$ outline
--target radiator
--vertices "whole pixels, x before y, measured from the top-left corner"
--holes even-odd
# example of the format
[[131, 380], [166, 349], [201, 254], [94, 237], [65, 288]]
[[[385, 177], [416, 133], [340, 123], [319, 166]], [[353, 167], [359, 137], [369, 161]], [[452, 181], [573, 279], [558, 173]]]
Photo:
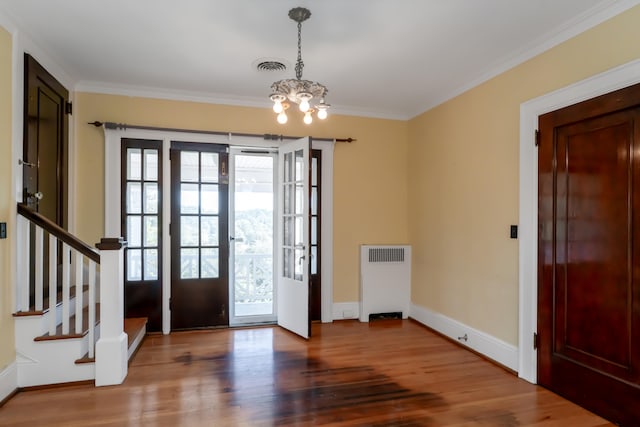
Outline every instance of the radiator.
[[411, 288], [411, 246], [405, 245], [361, 245], [360, 275], [360, 322], [368, 322], [371, 315], [401, 312], [403, 318], [407, 318], [409, 313]]

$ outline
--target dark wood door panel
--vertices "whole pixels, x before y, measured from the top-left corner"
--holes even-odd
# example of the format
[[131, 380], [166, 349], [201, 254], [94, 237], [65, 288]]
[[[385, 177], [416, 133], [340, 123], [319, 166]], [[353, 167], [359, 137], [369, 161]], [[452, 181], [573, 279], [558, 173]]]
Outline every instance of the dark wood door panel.
[[538, 304], [538, 383], [622, 425], [634, 425], [640, 418], [640, 273], [640, 111], [640, 85], [544, 115], [540, 117], [539, 175]]
[[184, 329], [225, 326], [229, 325], [229, 299], [228, 278], [229, 274], [228, 195], [228, 146], [174, 141], [171, 147], [171, 179], [172, 183], [171, 220], [171, 329]]
[[556, 272], [554, 297], [556, 302], [555, 353], [624, 378], [629, 375], [630, 361], [632, 277], [630, 273], [632, 241], [630, 193], [631, 185], [631, 163], [633, 112], [624, 112], [589, 120], [556, 129], [557, 173], [555, 222], [556, 226]]
[[37, 211], [64, 228], [67, 228], [68, 170], [67, 162], [68, 150], [68, 128], [67, 107], [69, 95], [67, 89], [50, 74], [30, 55], [25, 54], [24, 118], [23, 177], [23, 202], [32, 209]]

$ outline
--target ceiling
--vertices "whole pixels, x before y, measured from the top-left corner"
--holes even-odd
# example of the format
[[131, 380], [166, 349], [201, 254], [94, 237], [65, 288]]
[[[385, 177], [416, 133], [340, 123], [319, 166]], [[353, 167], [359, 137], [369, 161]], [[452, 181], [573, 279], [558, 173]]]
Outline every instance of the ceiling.
[[[0, 0], [0, 15], [64, 70], [75, 90], [193, 100], [238, 105], [269, 107], [270, 84], [275, 80], [293, 77], [297, 51], [297, 24], [287, 17], [288, 10], [299, 5], [309, 8], [313, 16], [302, 27], [302, 56], [305, 63], [303, 78], [321, 82], [330, 89], [326, 101], [333, 105], [332, 112], [377, 117], [408, 119], [588, 28], [640, 2], [631, 0], [182, 0]], [[285, 72], [259, 72], [254, 65], [263, 58], [277, 59], [289, 66]]]

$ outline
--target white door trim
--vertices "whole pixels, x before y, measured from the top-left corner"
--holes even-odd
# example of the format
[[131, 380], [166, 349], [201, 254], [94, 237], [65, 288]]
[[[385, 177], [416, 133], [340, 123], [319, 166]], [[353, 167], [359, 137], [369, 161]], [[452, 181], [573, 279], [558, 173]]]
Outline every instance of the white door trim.
[[533, 348], [533, 335], [537, 330], [537, 280], [538, 180], [538, 153], [535, 143], [535, 132], [538, 128], [538, 117], [543, 114], [599, 96], [640, 82], [640, 60], [636, 60], [521, 104], [520, 109], [520, 174], [519, 226], [520, 230], [519, 251], [519, 377], [533, 383], [537, 383], [537, 353]]
[[[133, 138], [163, 140], [163, 218], [170, 218], [170, 179], [169, 145], [171, 140], [224, 144], [254, 147], [277, 148], [277, 141], [268, 141], [255, 137], [247, 137], [232, 135], [218, 135], [138, 129], [105, 129], [105, 166], [104, 237], [120, 237], [121, 191], [120, 187], [121, 151], [121, 138]], [[333, 158], [335, 141], [321, 140], [312, 140], [312, 148], [322, 150], [322, 192], [321, 199], [323, 214], [321, 227], [322, 243], [321, 255], [322, 259], [322, 323], [332, 322], [333, 298]], [[162, 298], [163, 310], [163, 334], [170, 334], [170, 319], [169, 300], [171, 295], [170, 278], [170, 245], [165, 244], [163, 250], [163, 269]], [[164, 220], [162, 242], [170, 242], [169, 221]]]

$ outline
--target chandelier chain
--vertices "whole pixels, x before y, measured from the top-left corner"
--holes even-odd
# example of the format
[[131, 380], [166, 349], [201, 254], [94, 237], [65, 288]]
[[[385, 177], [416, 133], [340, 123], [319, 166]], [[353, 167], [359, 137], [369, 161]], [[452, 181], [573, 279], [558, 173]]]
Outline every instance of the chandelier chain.
[[298, 29], [298, 55], [296, 64], [295, 69], [296, 77], [299, 81], [300, 80], [302, 79], [302, 75], [304, 64], [302, 60], [301, 51], [301, 33], [302, 23], [300, 20], [297, 25]]

